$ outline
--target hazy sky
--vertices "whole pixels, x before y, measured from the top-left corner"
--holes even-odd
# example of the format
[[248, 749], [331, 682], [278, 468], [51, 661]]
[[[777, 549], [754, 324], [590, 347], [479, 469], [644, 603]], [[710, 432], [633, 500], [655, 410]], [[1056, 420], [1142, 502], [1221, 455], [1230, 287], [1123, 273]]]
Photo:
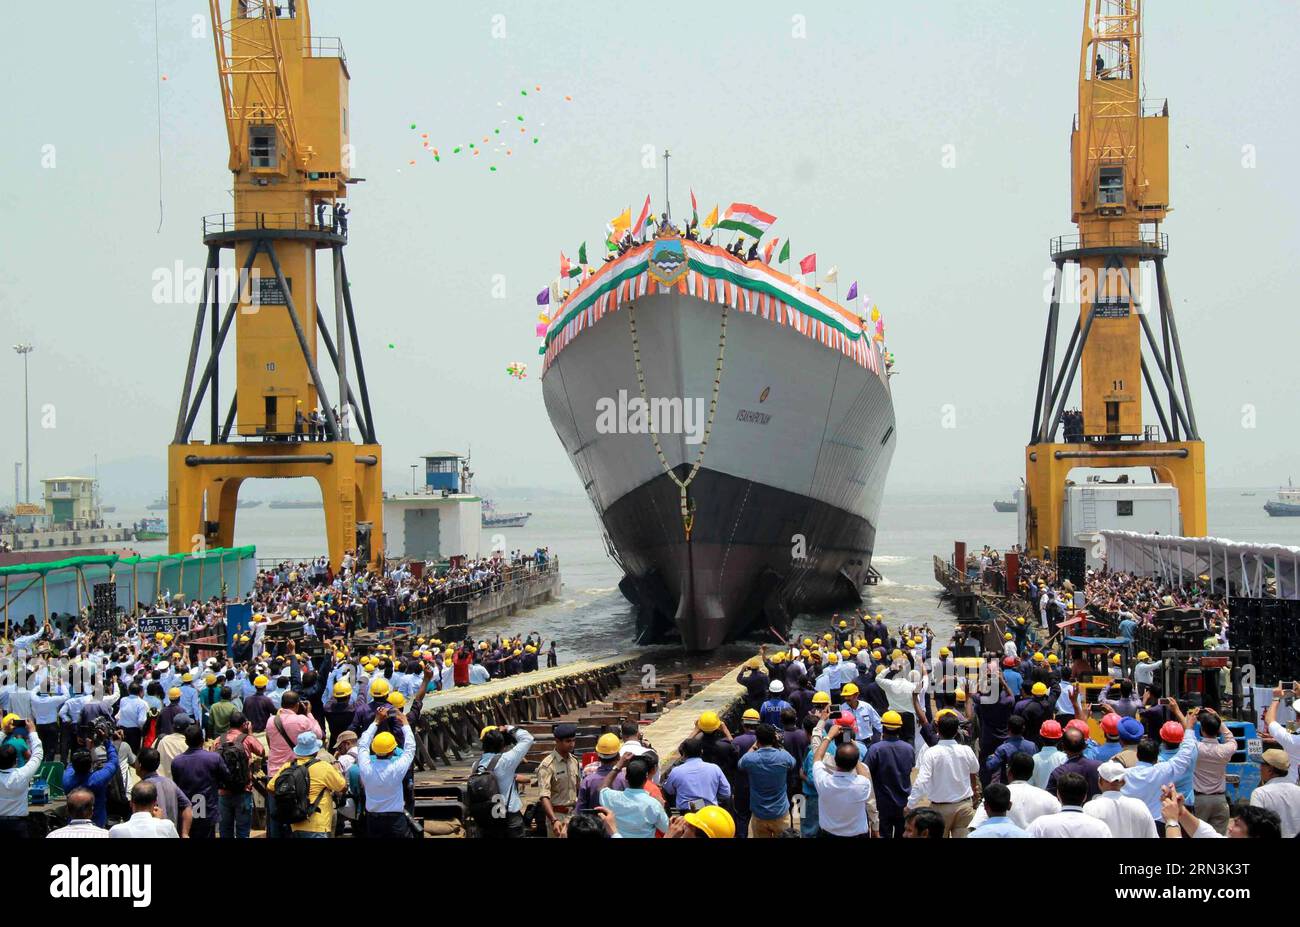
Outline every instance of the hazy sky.
[[[388, 486], [403, 487], [418, 452], [471, 444], [482, 481], [580, 489], [541, 402], [533, 296], [583, 240], [597, 257], [606, 219], [650, 193], [662, 209], [663, 165], [643, 166], [643, 150], [671, 149], [673, 212], [683, 215], [693, 186], [702, 210], [747, 200], [779, 216], [776, 233], [877, 298], [897, 361], [898, 449], [889, 484], [912, 489], [960, 484], [1011, 487], [1020, 475], [1044, 328], [1048, 238], [1073, 231], [1068, 210], [1068, 133], [1075, 110], [1082, 0], [690, 3], [430, 2], [360, 3], [320, 0], [311, 5], [316, 34], [342, 37], [351, 71], [351, 127], [358, 154], [348, 261]], [[195, 307], [153, 303], [155, 269], [203, 264], [199, 217], [232, 208], [212, 44], [201, 0], [160, 0], [161, 84], [156, 77], [153, 3], [6, 4], [0, 204], [0, 384], [11, 401], [0, 403], [0, 500], [22, 455], [21, 363], [6, 345], [32, 341], [33, 477], [143, 456], [165, 466]], [[1173, 202], [1169, 272], [1212, 484], [1270, 486], [1297, 472], [1297, 311], [1287, 286], [1300, 245], [1295, 40], [1300, 14], [1294, 1], [1147, 0], [1146, 81], [1149, 98], [1170, 98]], [[448, 153], [498, 127], [517, 134], [517, 114], [540, 139], [494, 161]], [[156, 90], [161, 86], [164, 223], [159, 234]], [[421, 151], [413, 121], [444, 154], [440, 164]], [[503, 369], [514, 359], [530, 364], [530, 378], [516, 382]], [[55, 428], [40, 428], [43, 405], [53, 404]], [[493, 275], [503, 275], [507, 298], [493, 298]], [[1243, 146], [1254, 146], [1257, 167], [1243, 167]], [[950, 403], [957, 428], [941, 427]]]

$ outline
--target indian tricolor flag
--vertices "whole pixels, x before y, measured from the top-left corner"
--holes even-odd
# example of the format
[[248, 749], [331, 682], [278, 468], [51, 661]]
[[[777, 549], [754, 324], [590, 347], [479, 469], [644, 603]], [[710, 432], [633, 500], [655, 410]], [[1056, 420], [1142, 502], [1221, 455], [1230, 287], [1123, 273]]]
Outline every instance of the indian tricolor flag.
[[760, 238], [776, 220], [776, 217], [763, 211], [752, 205], [743, 203], [733, 203], [726, 212], [722, 221], [717, 223], [717, 228], [737, 230], [755, 239]]

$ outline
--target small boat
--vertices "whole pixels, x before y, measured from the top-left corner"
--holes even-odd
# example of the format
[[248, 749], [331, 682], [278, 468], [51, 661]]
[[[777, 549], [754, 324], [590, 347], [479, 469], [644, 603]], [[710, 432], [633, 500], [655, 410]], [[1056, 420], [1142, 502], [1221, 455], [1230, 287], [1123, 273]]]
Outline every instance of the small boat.
[[532, 512], [522, 513], [497, 513], [493, 501], [485, 499], [482, 504], [481, 526], [491, 528], [507, 528], [524, 527]]
[[1017, 511], [1018, 507], [1016, 501], [995, 500], [993, 504], [996, 511], [1002, 513], [1013, 513]]
[[1264, 505], [1264, 509], [1270, 516], [1283, 517], [1300, 517], [1300, 490], [1295, 489], [1289, 478], [1287, 486], [1278, 490], [1278, 499], [1267, 501]]
[[134, 535], [135, 541], [139, 542], [163, 540], [168, 537], [168, 531], [165, 519], [155, 517], [143, 519], [137, 526]]

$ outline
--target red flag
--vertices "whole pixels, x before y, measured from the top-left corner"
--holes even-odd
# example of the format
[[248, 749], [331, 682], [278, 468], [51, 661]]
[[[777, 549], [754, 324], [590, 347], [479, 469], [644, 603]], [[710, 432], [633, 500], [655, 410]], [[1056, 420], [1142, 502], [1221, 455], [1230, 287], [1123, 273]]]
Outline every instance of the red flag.
[[799, 263], [801, 274], [816, 273], [816, 256], [815, 252], [804, 257]]
[[640, 241], [644, 240], [646, 225], [650, 212], [650, 196], [647, 195], [643, 208], [636, 222], [631, 229], [634, 239]]
[[769, 240], [764, 247], [763, 256], [764, 263], [770, 264], [775, 247], [779, 240], [779, 236]]
[[563, 252], [560, 253], [560, 273], [561, 277], [567, 277], [571, 268], [571, 262]]

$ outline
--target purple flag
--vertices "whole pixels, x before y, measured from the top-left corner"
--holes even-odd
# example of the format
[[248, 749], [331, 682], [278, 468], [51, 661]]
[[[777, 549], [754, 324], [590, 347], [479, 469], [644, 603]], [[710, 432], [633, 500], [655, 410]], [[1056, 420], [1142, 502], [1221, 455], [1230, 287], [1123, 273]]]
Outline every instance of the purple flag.
[[850, 286], [846, 296], [846, 302], [852, 302], [857, 296], [857, 283], [855, 280]]
[[549, 286], [539, 292], [536, 298], [537, 305], [542, 306], [549, 305], [550, 301], [550, 290]]

